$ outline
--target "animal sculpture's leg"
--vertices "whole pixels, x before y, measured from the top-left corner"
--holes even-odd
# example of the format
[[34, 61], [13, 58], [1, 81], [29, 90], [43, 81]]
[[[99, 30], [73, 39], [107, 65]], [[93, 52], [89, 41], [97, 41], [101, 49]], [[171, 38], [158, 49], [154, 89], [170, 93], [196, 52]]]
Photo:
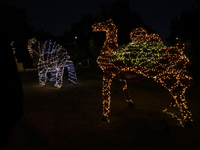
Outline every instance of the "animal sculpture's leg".
[[47, 73], [46, 69], [39, 69], [38, 74], [39, 80], [39, 84], [44, 85], [45, 85], [45, 84], [47, 80]]
[[112, 78], [116, 75], [108, 74], [104, 74], [103, 79], [103, 87], [102, 91], [103, 105], [103, 119], [101, 120], [106, 121], [110, 122], [109, 121], [108, 117], [109, 115], [110, 110], [111, 96], [111, 88]]
[[[176, 120], [179, 120], [181, 125], [187, 127], [191, 126], [191, 122], [192, 122], [191, 116], [192, 114], [190, 113], [186, 103], [187, 103], [185, 99], [184, 91], [182, 90], [183, 91], [175, 92], [171, 92], [171, 94], [174, 100], [174, 103], [173, 100], [170, 106], [173, 107], [177, 106], [181, 114], [182, 119], [180, 118], [175, 114], [169, 111], [166, 112], [170, 114], [174, 117], [178, 119]], [[171, 106], [172, 105], [174, 106]]]
[[56, 76], [57, 70], [52, 70], [51, 73], [50, 81], [56, 81]]
[[64, 67], [59, 67], [57, 68], [56, 79], [56, 83], [54, 85], [55, 87], [60, 88], [62, 87], [63, 77]]
[[38, 70], [39, 84], [44, 85], [46, 84], [47, 78], [47, 74], [46, 63], [43, 61], [42, 61], [41, 57], [38, 62]]
[[133, 102], [130, 97], [129, 92], [127, 87], [127, 83], [125, 79], [119, 78], [119, 80], [121, 84], [124, 94], [126, 100], [129, 106], [133, 106]]
[[67, 61], [66, 64], [67, 69], [68, 73], [68, 80], [69, 82], [74, 84], [77, 85], [78, 84], [75, 70], [74, 66], [72, 61]]

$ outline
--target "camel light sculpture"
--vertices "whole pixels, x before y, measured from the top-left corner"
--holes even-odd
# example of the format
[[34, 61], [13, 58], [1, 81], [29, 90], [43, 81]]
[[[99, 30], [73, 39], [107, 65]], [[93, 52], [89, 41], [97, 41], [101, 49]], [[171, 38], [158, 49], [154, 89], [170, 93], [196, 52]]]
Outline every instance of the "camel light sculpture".
[[[117, 33], [118, 29], [111, 19], [104, 22], [99, 23], [95, 23], [92, 27], [94, 32], [105, 31], [106, 33], [106, 39], [102, 48], [100, 55], [97, 59], [97, 63], [103, 72], [103, 87], [102, 91], [103, 105], [103, 120], [109, 121], [108, 116], [109, 116], [111, 99], [111, 87], [112, 79], [117, 75], [120, 81], [126, 100], [130, 106], [133, 106], [133, 102], [130, 97], [126, 82], [128, 78], [129, 79], [138, 81], [146, 78], [150, 78], [159, 83], [167, 89], [172, 97], [172, 100], [169, 106], [163, 111], [169, 113], [178, 120], [182, 126], [186, 126], [191, 124], [191, 113], [188, 109], [186, 102], [184, 93], [185, 93], [187, 87], [193, 84], [193, 78], [187, 75], [186, 65], [189, 65], [189, 60], [184, 54], [185, 45], [181, 43], [178, 43], [174, 46], [170, 47], [166, 47], [161, 40], [158, 34], [152, 34], [148, 35], [146, 30], [142, 28], [136, 28], [130, 33], [130, 37], [132, 42], [126, 45], [118, 47], [118, 42]], [[177, 106], [182, 115], [180, 117], [172, 112], [172, 108]], [[153, 53], [149, 56], [148, 53]]]
[[[53, 85], [58, 88], [61, 88], [63, 83], [63, 77], [64, 69], [66, 66], [68, 73], [68, 81], [73, 84], [77, 85], [77, 79], [76, 74], [73, 63], [71, 60], [69, 60], [70, 57], [65, 49], [61, 46], [55, 42], [50, 41], [52, 40], [48, 40], [43, 44], [42, 44], [35, 38], [31, 39], [29, 39], [27, 47], [30, 55], [33, 59], [34, 64], [38, 66], [38, 71], [39, 83], [44, 86], [47, 80], [57, 82]], [[47, 73], [50, 73], [50, 77], [49, 79]]]

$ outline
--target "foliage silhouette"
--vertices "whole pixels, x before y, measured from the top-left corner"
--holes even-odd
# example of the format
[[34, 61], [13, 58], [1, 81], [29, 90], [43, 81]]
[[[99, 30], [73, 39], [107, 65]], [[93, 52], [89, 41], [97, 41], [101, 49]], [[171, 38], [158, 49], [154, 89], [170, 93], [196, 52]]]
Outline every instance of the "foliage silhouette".
[[14, 46], [16, 49], [16, 57], [18, 60], [18, 62], [23, 62], [24, 66], [26, 67], [30, 67], [31, 63], [32, 65], [31, 59], [27, 51], [27, 49], [26, 47], [28, 39], [35, 37], [35, 36], [39, 38], [37, 39], [46, 39], [48, 36], [48, 38], [53, 37], [50, 33], [46, 32], [45, 33], [43, 29], [40, 29], [33, 27], [29, 24], [30, 22], [31, 21], [27, 21], [27, 13], [25, 9], [14, 5], [8, 5], [5, 3], [0, 3], [0, 27], [1, 39], [4, 38], [5, 38], [11, 43], [13, 40], [14, 42]]
[[[200, 54], [199, 47], [200, 35], [199, 37], [200, 31], [200, 24], [199, 20], [200, 16], [200, 1], [198, 0], [196, 0], [197, 4], [197, 7], [191, 8], [193, 9], [181, 13], [180, 17], [175, 19], [171, 20], [170, 29], [170, 35], [167, 39], [172, 45], [178, 41], [182, 41], [182, 42], [186, 43], [186, 50], [185, 52], [187, 56], [190, 60], [192, 64], [191, 64], [190, 68], [189, 68], [192, 75], [195, 79], [197, 81], [200, 74], [199, 69], [196, 69], [200, 67]], [[196, 75], [196, 79], [195, 77]]]

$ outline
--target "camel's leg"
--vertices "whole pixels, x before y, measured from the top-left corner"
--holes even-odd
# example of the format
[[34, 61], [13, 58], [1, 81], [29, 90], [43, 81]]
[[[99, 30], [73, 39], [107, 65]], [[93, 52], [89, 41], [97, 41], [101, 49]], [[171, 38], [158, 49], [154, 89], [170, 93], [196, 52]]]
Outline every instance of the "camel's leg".
[[181, 93], [177, 93], [173, 96], [175, 99], [176, 94], [177, 95], [176, 99], [178, 103], [177, 105], [179, 109], [179, 110], [181, 113], [181, 115], [183, 118], [181, 123], [183, 123], [183, 126], [191, 126], [192, 118], [191, 120], [191, 115], [192, 115], [189, 110], [186, 103], [187, 103], [185, 99], [184, 91], [183, 93], [181, 90]]
[[171, 93], [171, 101], [168, 107], [164, 110], [162, 111], [171, 112], [174, 107], [178, 105], [177, 104], [176, 101], [173, 97]]
[[63, 79], [64, 67], [57, 67], [59, 68], [55, 68], [57, 69], [56, 76], [56, 83], [53, 85], [58, 88], [59, 88], [63, 87], [62, 86]]
[[133, 101], [131, 100], [129, 92], [127, 87], [127, 83], [125, 79], [120, 78], [120, 77], [119, 75], [119, 80], [121, 84], [124, 94], [126, 100], [129, 106], [133, 106]]
[[111, 90], [110, 92], [111, 88], [112, 79], [115, 75], [113, 74], [104, 74], [103, 77], [103, 86], [102, 90], [103, 106], [103, 119], [101, 120], [106, 121], [110, 122], [109, 121], [108, 118], [110, 110], [111, 96]]
[[169, 107], [173, 107], [177, 106], [181, 114], [182, 119], [177, 116], [173, 113], [169, 111], [167, 112], [172, 115], [172, 116], [177, 118], [177, 120], [179, 120], [181, 125], [186, 127], [191, 126], [192, 118], [191, 120], [191, 115], [192, 115], [189, 111], [186, 103], [187, 103], [185, 99], [184, 90], [177, 92], [171, 92], [172, 98], [174, 99], [171, 103]]

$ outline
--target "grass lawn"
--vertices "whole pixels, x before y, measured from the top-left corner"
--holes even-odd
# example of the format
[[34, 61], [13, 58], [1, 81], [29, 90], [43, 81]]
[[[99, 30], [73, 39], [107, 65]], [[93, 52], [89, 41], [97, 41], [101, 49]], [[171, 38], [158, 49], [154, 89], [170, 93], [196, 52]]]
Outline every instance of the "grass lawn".
[[183, 128], [178, 125], [178, 121], [169, 115], [161, 111], [166, 108], [170, 102], [170, 96], [167, 90], [153, 82], [146, 80], [138, 83], [128, 82], [129, 91], [134, 102], [134, 107], [129, 107], [125, 101], [121, 87], [117, 78], [114, 78], [111, 89], [111, 102], [110, 123], [101, 121], [102, 115], [102, 99], [101, 95], [102, 85], [102, 72], [99, 68], [91, 67], [81, 67], [76, 69], [79, 86], [75, 86], [71, 85], [65, 81], [61, 89], [54, 88], [53, 83], [49, 82], [44, 86], [38, 85], [37, 70], [33, 69], [26, 70], [25, 72], [20, 72], [24, 91], [24, 116], [16, 125], [11, 135], [10, 140], [4, 150], [106, 150], [110, 149], [121, 150], [133, 149], [138, 150], [199, 150], [200, 144], [200, 86], [196, 84], [190, 87], [186, 91], [186, 98], [189, 109], [192, 113], [193, 123], [193, 128]]

